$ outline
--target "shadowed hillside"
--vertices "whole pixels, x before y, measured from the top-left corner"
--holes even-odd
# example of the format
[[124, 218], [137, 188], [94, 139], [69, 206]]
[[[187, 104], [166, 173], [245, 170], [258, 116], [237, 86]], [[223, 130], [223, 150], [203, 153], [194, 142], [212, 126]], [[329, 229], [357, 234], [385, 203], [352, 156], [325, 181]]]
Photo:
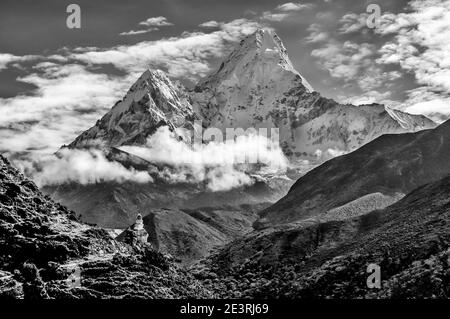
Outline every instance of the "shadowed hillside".
[[[197, 276], [225, 297], [257, 297], [320, 298], [448, 298], [450, 293], [450, 175], [442, 180], [420, 187], [395, 204], [383, 210], [378, 210], [352, 219], [291, 226], [283, 226], [255, 233], [247, 238], [235, 241], [205, 263]], [[368, 289], [366, 285], [367, 265], [374, 263], [381, 267], [382, 289]], [[213, 272], [208, 276], [205, 268]]]
[[[90, 227], [77, 221], [75, 214], [63, 206], [54, 202], [40, 192], [34, 183], [26, 178], [10, 165], [6, 158], [0, 157], [0, 297], [36, 299], [43, 298], [157, 298], [207, 297], [211, 295], [186, 271], [177, 267], [171, 259], [145, 245], [133, 247], [113, 240], [104, 229]], [[79, 285], [73, 286], [70, 275], [78, 268]]]

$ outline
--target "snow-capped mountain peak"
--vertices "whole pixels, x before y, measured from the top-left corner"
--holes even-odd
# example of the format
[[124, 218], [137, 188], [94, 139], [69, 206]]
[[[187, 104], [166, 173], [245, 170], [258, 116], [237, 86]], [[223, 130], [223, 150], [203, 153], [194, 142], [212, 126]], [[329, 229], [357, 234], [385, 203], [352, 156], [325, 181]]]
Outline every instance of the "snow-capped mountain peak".
[[211, 87], [219, 83], [224, 81], [229, 84], [243, 84], [249, 81], [259, 82], [272, 73], [286, 72], [286, 76], [294, 76], [302, 78], [302, 83], [309, 92], [314, 91], [311, 86], [300, 74], [293, 66], [288, 56], [287, 51], [279, 37], [272, 30], [258, 29], [256, 32], [244, 38], [228, 57], [221, 65], [218, 70], [199, 83], [198, 87]]
[[294, 155], [298, 157], [314, 157], [319, 156], [321, 160], [353, 150], [383, 134], [408, 132], [434, 127], [435, 123], [423, 116], [413, 115], [379, 105], [367, 105], [363, 106], [343, 105], [333, 100], [321, 97], [308, 83], [294, 67], [280, 38], [270, 30], [259, 30], [241, 41], [215, 72], [203, 79], [192, 93], [192, 103], [194, 110], [208, 126], [213, 126], [224, 131], [228, 128], [263, 128], [279, 130], [280, 144], [287, 155]]
[[261, 29], [243, 39], [228, 56], [217, 70], [200, 82], [192, 92], [187, 92], [181, 85], [171, 81], [162, 70], [146, 70], [132, 86], [123, 99], [114, 105], [112, 109], [90, 129], [81, 134], [69, 147], [74, 148], [97, 146], [114, 147], [125, 145], [143, 145], [149, 137], [161, 126], [168, 125], [173, 131], [180, 127], [193, 129], [192, 122], [198, 118], [202, 120], [203, 127], [214, 127], [226, 132], [226, 128], [258, 129], [262, 128], [272, 135], [272, 129], [278, 129], [279, 143], [286, 155], [304, 158], [319, 157], [321, 161], [335, 155], [351, 151], [383, 134], [408, 132], [434, 127], [435, 123], [423, 116], [409, 114], [376, 104], [359, 106], [339, 104], [335, 101], [321, 97], [307, 82], [294, 67], [280, 38], [273, 31]]
[[70, 148], [82, 148], [96, 146], [104, 146], [108, 147], [125, 145], [144, 144], [147, 137], [154, 133], [159, 126], [166, 125], [172, 128], [181, 127], [194, 118], [194, 115], [188, 97], [182, 89], [175, 83], [170, 80], [162, 70], [153, 70], [147, 69], [131, 87], [123, 99], [115, 104], [109, 112], [98, 121], [94, 126], [77, 137], [76, 140], [69, 145]]

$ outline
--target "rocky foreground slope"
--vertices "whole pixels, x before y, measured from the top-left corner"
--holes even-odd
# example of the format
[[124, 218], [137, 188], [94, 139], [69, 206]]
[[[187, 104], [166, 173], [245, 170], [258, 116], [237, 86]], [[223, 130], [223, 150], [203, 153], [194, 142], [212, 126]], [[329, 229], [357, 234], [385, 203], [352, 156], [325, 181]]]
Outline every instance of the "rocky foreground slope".
[[147, 246], [132, 246], [114, 241], [104, 229], [92, 227], [79, 223], [74, 213], [42, 194], [33, 182], [26, 178], [10, 165], [4, 157], [0, 157], [0, 297], [26, 298], [30, 299], [47, 298], [167, 298], [207, 297], [211, 295], [189, 273], [177, 267], [172, 260]]
[[[450, 298], [450, 175], [443, 179], [417, 188], [400, 201], [382, 210], [376, 210], [364, 215], [344, 220], [334, 220], [282, 226], [258, 232], [232, 243], [201, 265], [197, 265], [198, 276], [205, 284], [223, 297], [284, 298]], [[366, 271], [369, 264], [377, 264], [381, 269], [381, 288], [368, 288], [367, 281], [370, 274]]]

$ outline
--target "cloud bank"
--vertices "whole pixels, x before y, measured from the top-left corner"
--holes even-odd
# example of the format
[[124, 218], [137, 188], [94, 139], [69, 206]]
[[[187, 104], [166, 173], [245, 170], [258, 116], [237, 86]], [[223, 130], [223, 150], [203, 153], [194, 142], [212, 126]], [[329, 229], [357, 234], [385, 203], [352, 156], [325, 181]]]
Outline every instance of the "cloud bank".
[[116, 182], [121, 183], [126, 181], [130, 181], [140, 183], [146, 183], [154, 181], [147, 172], [139, 171], [132, 169], [127, 169], [118, 162], [109, 161], [100, 150], [75, 150], [63, 149], [56, 155], [42, 156], [32, 162], [26, 161], [20, 161], [16, 162], [20, 169], [26, 173], [32, 176], [34, 181], [40, 186], [53, 185], [59, 185], [74, 182], [84, 185], [105, 182]]
[[150, 162], [164, 165], [165, 169], [158, 173], [160, 177], [171, 183], [205, 183], [208, 189], [212, 191], [221, 191], [252, 184], [251, 174], [256, 171], [266, 173], [285, 172], [288, 162], [278, 145], [259, 135], [250, 135], [242, 136], [236, 139], [222, 142], [213, 142], [193, 146], [175, 138], [174, 134], [166, 127], [162, 127], [148, 139], [145, 147], [131, 146], [124, 146], [119, 149], [140, 157]]
[[146, 146], [121, 146], [121, 150], [146, 160], [156, 166], [150, 165], [147, 171], [124, 167], [121, 163], [107, 159], [102, 151], [94, 149], [88, 150], [80, 150], [62, 149], [56, 154], [35, 156], [31, 159], [17, 160], [15, 164], [40, 186], [59, 185], [70, 183], [78, 183], [83, 185], [107, 182], [121, 182], [154, 183], [154, 177], [172, 184], [183, 183], [203, 185], [210, 191], [226, 191], [236, 188], [251, 185], [256, 181], [251, 175], [256, 174], [260, 175], [284, 173], [288, 166], [288, 162], [278, 145], [272, 142], [263, 136], [255, 135], [240, 136], [235, 140], [230, 140], [222, 142], [211, 142], [194, 146], [176, 138], [175, 134], [166, 127], [162, 127], [148, 139]]

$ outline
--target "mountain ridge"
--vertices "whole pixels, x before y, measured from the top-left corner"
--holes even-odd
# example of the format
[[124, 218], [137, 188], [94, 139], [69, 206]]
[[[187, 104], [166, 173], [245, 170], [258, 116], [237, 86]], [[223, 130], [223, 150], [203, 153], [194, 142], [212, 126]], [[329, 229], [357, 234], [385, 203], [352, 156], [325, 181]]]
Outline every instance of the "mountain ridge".
[[[450, 183], [450, 174], [441, 179], [421, 186], [408, 193], [404, 198], [384, 209], [378, 210], [353, 218], [279, 227], [258, 232], [232, 242], [194, 268], [200, 278], [211, 272], [204, 282], [223, 298], [292, 298], [311, 299], [324, 298], [367, 299], [392, 298], [397, 299], [448, 298], [450, 294], [450, 240], [449, 233], [450, 205], [449, 201]], [[380, 289], [370, 289], [367, 285], [368, 265], [376, 265], [380, 267], [381, 273]]]
[[369, 194], [379, 192], [386, 195], [404, 194], [423, 184], [435, 181], [450, 173], [450, 165], [447, 159], [450, 158], [450, 120], [433, 129], [412, 133], [384, 135], [365, 145], [353, 152], [330, 160], [310, 171], [299, 179], [291, 188], [286, 196], [270, 207], [260, 213], [260, 226], [291, 222], [321, 215], [332, 209]]
[[73, 142], [69, 144], [67, 148], [115, 147], [126, 145], [145, 145], [146, 139], [154, 133], [160, 126], [168, 126], [173, 132], [177, 128], [188, 126], [195, 117], [188, 99], [180, 88], [174, 85], [164, 72], [160, 70], [153, 70], [147, 69], [131, 87], [123, 99], [115, 104], [111, 110], [107, 113], [92, 127], [77, 137]]

